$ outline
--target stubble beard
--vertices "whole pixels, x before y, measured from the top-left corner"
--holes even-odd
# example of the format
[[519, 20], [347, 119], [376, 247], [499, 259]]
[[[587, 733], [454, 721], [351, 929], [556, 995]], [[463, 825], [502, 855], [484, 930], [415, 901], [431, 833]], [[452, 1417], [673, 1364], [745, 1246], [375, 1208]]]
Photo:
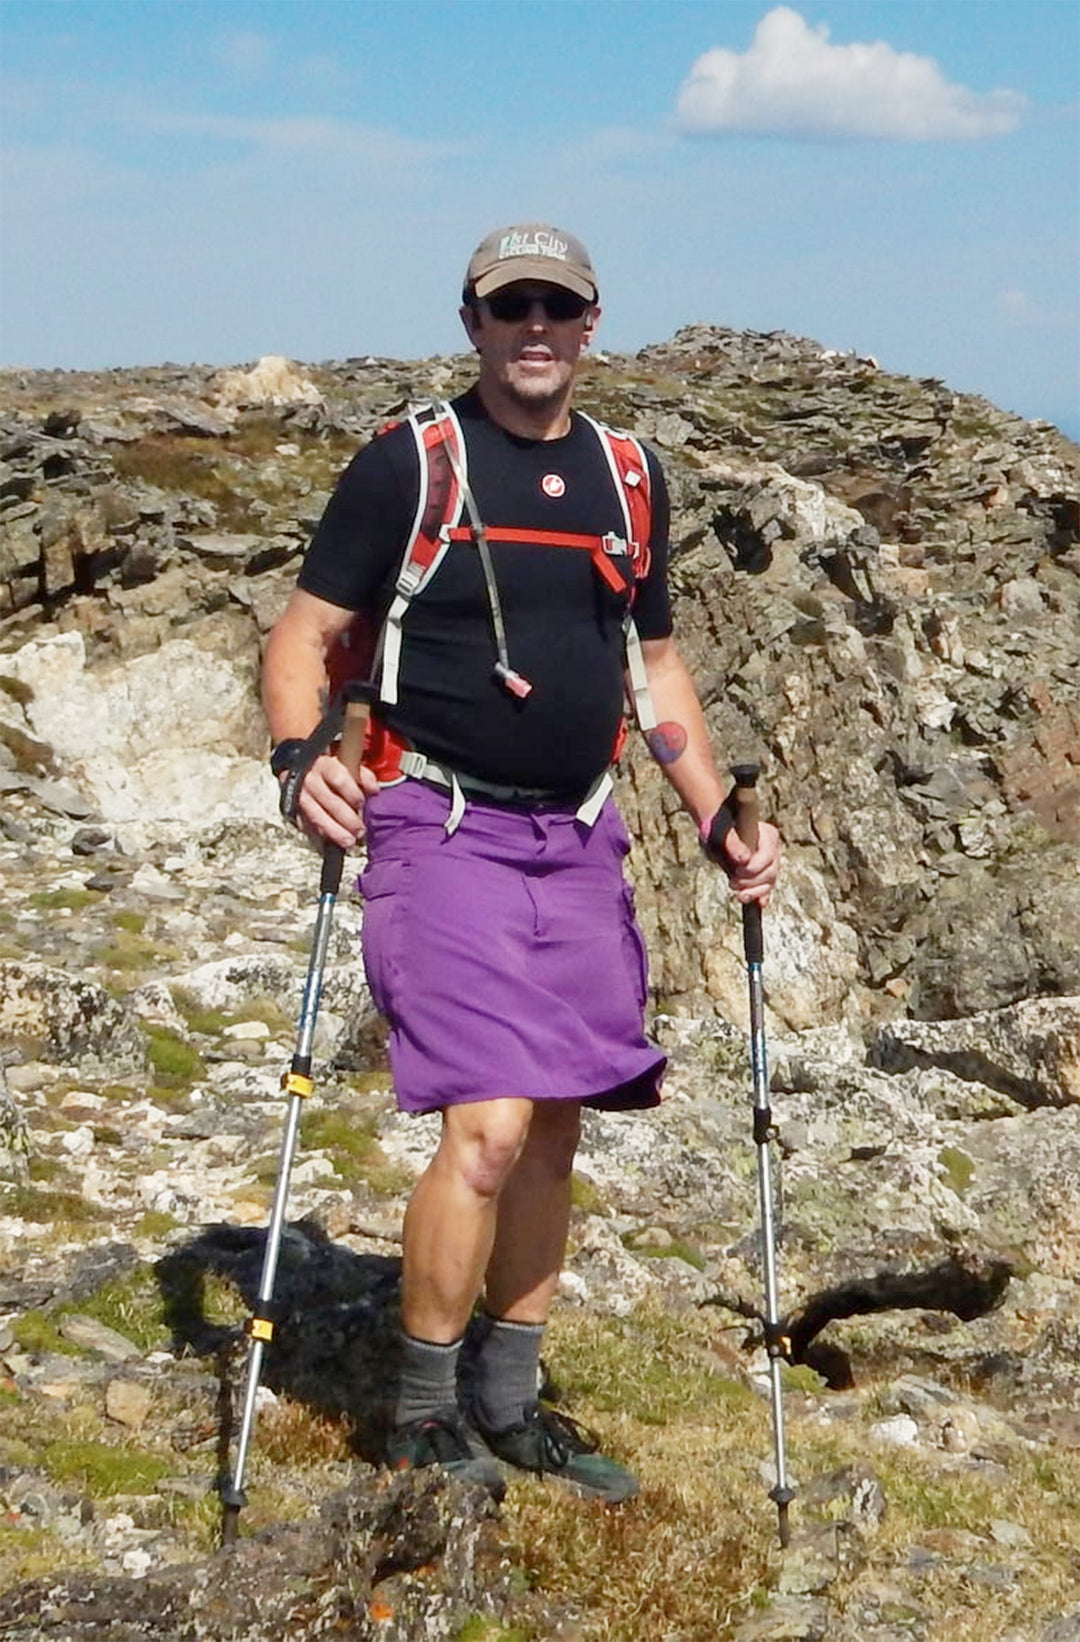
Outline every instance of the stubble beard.
[[560, 374], [557, 380], [540, 380], [531, 377], [527, 371], [520, 374], [511, 368], [504, 374], [501, 384], [504, 393], [523, 410], [534, 413], [554, 411], [567, 401], [574, 382], [574, 370]]

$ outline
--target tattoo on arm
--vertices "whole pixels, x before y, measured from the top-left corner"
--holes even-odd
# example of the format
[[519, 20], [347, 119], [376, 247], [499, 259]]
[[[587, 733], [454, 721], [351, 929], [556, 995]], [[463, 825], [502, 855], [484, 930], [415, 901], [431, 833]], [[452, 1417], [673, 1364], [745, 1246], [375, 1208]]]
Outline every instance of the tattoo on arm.
[[668, 765], [677, 761], [687, 747], [687, 734], [682, 725], [674, 721], [665, 721], [647, 733], [647, 741], [653, 758], [662, 765]]

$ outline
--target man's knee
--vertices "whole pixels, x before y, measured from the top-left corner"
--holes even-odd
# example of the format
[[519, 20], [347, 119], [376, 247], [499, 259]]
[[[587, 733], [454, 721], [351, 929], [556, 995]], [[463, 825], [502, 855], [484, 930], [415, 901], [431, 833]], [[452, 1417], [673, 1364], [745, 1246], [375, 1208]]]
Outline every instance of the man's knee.
[[447, 1110], [441, 1147], [447, 1161], [458, 1173], [468, 1187], [480, 1196], [496, 1197], [514, 1167], [526, 1143], [530, 1128], [531, 1102], [516, 1099], [474, 1103]]

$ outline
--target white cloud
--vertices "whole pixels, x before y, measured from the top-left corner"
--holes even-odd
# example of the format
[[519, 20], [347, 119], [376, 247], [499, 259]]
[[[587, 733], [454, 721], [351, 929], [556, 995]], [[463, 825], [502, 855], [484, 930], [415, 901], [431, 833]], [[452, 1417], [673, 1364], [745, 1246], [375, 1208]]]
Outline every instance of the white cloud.
[[574, 137], [573, 143], [564, 151], [576, 163], [593, 160], [599, 163], [625, 161], [629, 163], [643, 162], [668, 153], [674, 140], [671, 132], [632, 126], [606, 126]]
[[171, 111], [152, 108], [138, 101], [125, 105], [126, 123], [137, 131], [162, 136], [192, 136], [223, 143], [234, 143], [270, 154], [329, 157], [365, 165], [370, 170], [418, 164], [463, 150], [462, 144], [434, 138], [414, 138], [394, 131], [321, 115], [293, 115], [262, 118], [235, 115]]
[[1034, 306], [1028, 294], [1020, 288], [1010, 288], [1000, 292], [997, 299], [998, 310], [1007, 318], [1022, 322], [1030, 318], [1034, 311]]
[[242, 77], [251, 79], [262, 78], [270, 67], [274, 49], [269, 40], [264, 36], [252, 31], [235, 30], [217, 40], [212, 49], [212, 55], [224, 67]]
[[749, 50], [741, 55], [723, 48], [711, 49], [697, 60], [679, 92], [676, 121], [688, 133], [706, 134], [734, 131], [766, 135], [917, 140], [979, 138], [1007, 133], [1017, 126], [1025, 99], [1008, 89], [982, 94], [948, 82], [935, 59], [897, 50], [885, 42], [832, 45], [826, 25], [811, 28], [799, 13], [785, 6], [776, 6], [761, 19]]
[[996, 311], [1007, 324], [1028, 329], [1051, 330], [1060, 330], [1075, 339], [1076, 331], [1075, 312], [1064, 304], [1058, 305], [1037, 300], [1022, 288], [1012, 287], [999, 291], [996, 298]]

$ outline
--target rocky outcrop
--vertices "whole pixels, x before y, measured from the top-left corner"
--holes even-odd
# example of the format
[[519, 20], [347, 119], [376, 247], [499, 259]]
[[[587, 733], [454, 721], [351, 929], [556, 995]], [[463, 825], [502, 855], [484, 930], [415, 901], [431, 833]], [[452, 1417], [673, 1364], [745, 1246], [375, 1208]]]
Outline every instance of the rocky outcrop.
[[[230, 1418], [279, 1142], [279, 1074], [288, 1059], [314, 916], [314, 858], [277, 819], [256, 690], [259, 653], [339, 468], [404, 401], [463, 387], [472, 365], [463, 359], [106, 372], [6, 373], [0, 380], [0, 854], [6, 894], [0, 924], [0, 1360], [19, 1431], [0, 1429], [0, 1490], [13, 1531], [40, 1533], [48, 1568], [81, 1563], [89, 1572], [14, 1580], [0, 1608], [5, 1635], [102, 1635], [237, 1636], [256, 1611], [262, 1634], [482, 1635], [519, 1624], [567, 1639], [594, 1635], [585, 1606], [532, 1594], [498, 1562], [505, 1521], [466, 1519], [462, 1501], [351, 1479], [338, 1449], [317, 1469], [325, 1427], [305, 1424], [301, 1459], [286, 1442], [292, 1419], [346, 1421], [356, 1451], [373, 1457], [389, 1391], [401, 1209], [434, 1141], [434, 1125], [395, 1114], [371, 1001], [355, 959], [361, 909], [346, 890], [335, 914], [316, 1043], [317, 1093], [305, 1117], [279, 1283], [286, 1316], [262, 1411], [298, 1525], [244, 1544], [232, 1585], [206, 1551], [204, 1495]], [[1034, 1523], [1068, 1492], [1077, 1437], [1076, 1297], [1080, 1274], [1080, 698], [1076, 449], [1051, 428], [801, 340], [693, 327], [633, 358], [596, 357], [582, 379], [584, 405], [654, 441], [671, 479], [676, 620], [719, 750], [765, 761], [762, 790], [787, 839], [786, 875], [765, 923], [768, 1035], [779, 1164], [783, 1308], [798, 1343], [792, 1419], [801, 1468], [797, 1544], [779, 1569], [741, 1570], [706, 1634], [869, 1642], [946, 1634], [953, 1585], [1019, 1601], [1012, 1642], [1058, 1642], [1072, 1610], [1066, 1550], [1032, 1545], [1004, 1506], [984, 1523], [967, 1500], [990, 1487]], [[673, 1318], [722, 1317], [695, 1365], [756, 1402], [765, 1382], [740, 920], [653, 764], [633, 747], [618, 779], [653, 970], [652, 1028], [670, 1054], [669, 1098], [656, 1114], [587, 1118], [560, 1310], [574, 1332], [627, 1330], [661, 1373]], [[647, 1453], [643, 1517], [653, 1538], [686, 1500], [663, 1487]], [[959, 1500], [970, 1528], [903, 1516], [917, 1475], [929, 1499]], [[689, 1539], [731, 1545], [749, 1532], [696, 1506]], [[132, 1455], [120, 1502], [90, 1482], [106, 1451]], [[613, 1531], [603, 1554], [630, 1568], [635, 1557]], [[911, 1457], [894, 1490], [889, 1453]], [[758, 1486], [744, 1467], [726, 1497]]]

